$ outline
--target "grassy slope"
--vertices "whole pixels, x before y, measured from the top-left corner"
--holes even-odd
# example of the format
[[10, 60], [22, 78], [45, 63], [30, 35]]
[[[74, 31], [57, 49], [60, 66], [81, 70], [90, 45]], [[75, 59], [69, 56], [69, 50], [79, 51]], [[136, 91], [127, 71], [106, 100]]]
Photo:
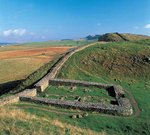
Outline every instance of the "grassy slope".
[[149, 39], [145, 39], [145, 40], [134, 41], [132, 41], [141, 45], [146, 45], [150, 46], [150, 40]]
[[[67, 109], [59, 113], [61, 114], [55, 113], [55, 111], [61, 111], [57, 109], [57, 110], [52, 107], [49, 108], [47, 107], [28, 104], [17, 104], [19, 105], [14, 105], [10, 107], [8, 106], [6, 106], [2, 108], [0, 108], [0, 134], [5, 135], [11, 135], [9, 134], [18, 135], [22, 135], [20, 134], [27, 135], [31, 134], [34, 135], [38, 135], [36, 134], [45, 135], [67, 135], [78, 134], [87, 135], [87, 134], [91, 135], [95, 134], [96, 135], [106, 135], [104, 132], [100, 133], [98, 133], [89, 129], [83, 129], [79, 127], [73, 126], [72, 124], [68, 124], [67, 121], [62, 121], [58, 118], [61, 117], [58, 115], [65, 113], [67, 113]], [[64, 119], [69, 115], [71, 114], [67, 114], [67, 116], [61, 118]], [[30, 114], [28, 113], [26, 112], [30, 112]], [[74, 111], [71, 112], [74, 113]]]
[[[82, 113], [82, 111], [76, 110], [69, 110], [52, 107], [37, 105], [26, 103], [19, 103], [14, 105], [10, 105], [10, 109], [17, 108], [25, 111], [24, 118], [26, 115], [30, 115], [28, 120], [26, 119], [21, 119], [19, 115], [23, 112], [18, 112], [16, 117], [12, 117], [13, 115], [9, 113], [3, 113], [1, 110], [0, 129], [1, 133], [3, 132], [9, 134], [9, 132], [22, 134], [27, 133], [27, 134], [40, 132], [42, 134], [49, 134], [50, 132], [53, 134], [60, 134], [60, 132], [66, 134], [81, 134], [80, 130], [85, 134], [95, 134], [99, 132], [98, 134], [106, 134], [105, 132], [116, 135], [127, 134], [135, 135], [150, 134], [150, 125], [149, 118], [150, 109], [149, 105], [150, 99], [150, 94], [149, 89], [150, 89], [149, 75], [149, 71], [147, 70], [143, 73], [143, 70], [137, 73], [137, 70], [132, 76], [128, 77], [130, 69], [125, 71], [122, 77], [121, 71], [115, 72], [116, 68], [110, 72], [109, 69], [109, 64], [107, 67], [107, 61], [111, 61], [119, 56], [124, 53], [127, 54], [131, 53], [135, 54], [139, 51], [139, 55], [142, 56], [141, 52], [147, 55], [150, 55], [149, 47], [147, 46], [130, 43], [117, 43], [118, 45], [110, 43], [105, 45], [97, 45], [86, 49], [73, 56], [65, 65], [62, 69], [63, 73], [58, 75], [59, 77], [92, 81], [102, 82], [109, 83], [109, 82], [119, 84], [121, 85], [132, 94], [138, 102], [140, 107], [142, 110], [140, 116], [122, 117], [116, 117], [98, 114], [90, 113], [88, 117], [79, 119], [73, 119], [69, 118], [72, 113], [77, 114]], [[104, 68], [101, 63], [101, 61], [96, 61], [100, 59], [101, 53], [102, 53], [108, 56], [103, 58], [106, 63], [105, 65], [108, 69]], [[40, 120], [31, 120], [33, 114], [35, 118], [36, 116]], [[81, 66], [80, 63], [87, 63], [89, 66]], [[97, 54], [96, 58], [91, 57], [92, 53]], [[114, 55], [110, 54], [114, 49], [116, 53], [113, 52]], [[8, 112], [14, 112], [11, 110], [5, 110]], [[21, 123], [21, 126], [18, 125], [18, 120]], [[5, 114], [9, 114], [6, 116], [1, 116]], [[147, 65], [143, 68], [147, 69]], [[44, 120], [48, 119], [48, 123]], [[122, 55], [121, 58], [125, 58]], [[141, 67], [137, 68], [141, 70]], [[125, 56], [131, 56], [127, 55]], [[14, 110], [17, 111], [17, 109]]]
[[[148, 121], [150, 118], [149, 114], [150, 112], [150, 105], [149, 107], [150, 99], [150, 90], [149, 92], [150, 86], [150, 63], [144, 61], [145, 57], [150, 56], [150, 47], [145, 45], [150, 43], [148, 41], [143, 44], [127, 42], [117, 43], [110, 43], [102, 45], [98, 44], [92, 47], [90, 47], [76, 54], [71, 58], [67, 62], [63, 67], [58, 77], [63, 78], [78, 79], [82, 80], [102, 82], [119, 84], [133, 95], [137, 101], [139, 106], [141, 110], [141, 114], [138, 116], [133, 116], [125, 118], [121, 117], [115, 118], [117, 117], [107, 117], [103, 116], [92, 119], [96, 123], [93, 128], [96, 130], [105, 130], [112, 134], [112, 133], [119, 134], [141, 134], [139, 135], [145, 134], [150, 135], [150, 122]], [[86, 127], [87, 125], [90, 129], [92, 125], [87, 121]]]
[[124, 37], [131, 41], [137, 41], [141, 40], [150, 39], [150, 37], [145, 35], [141, 35], [133, 34], [125, 33], [127, 34], [123, 34], [121, 35], [126, 36]]
[[134, 34], [124, 33], [126, 34], [122, 33], [107, 33], [99, 37], [99, 41], [105, 41], [110, 42], [108, 41], [115, 42], [130, 41], [137, 41], [141, 40], [150, 39], [150, 37], [148, 36]]

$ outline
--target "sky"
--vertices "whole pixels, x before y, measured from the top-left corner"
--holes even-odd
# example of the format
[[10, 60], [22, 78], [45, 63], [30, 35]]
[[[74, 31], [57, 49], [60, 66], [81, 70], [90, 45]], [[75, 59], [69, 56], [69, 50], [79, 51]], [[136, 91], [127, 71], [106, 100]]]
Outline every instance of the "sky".
[[134, 33], [139, 34], [150, 35], [150, 0], [0, 0], [0, 42], [24, 42], [45, 41], [61, 39], [69, 39], [71, 38], [76, 39], [84, 37], [88, 35], [101, 34], [112, 32], [129, 33]]

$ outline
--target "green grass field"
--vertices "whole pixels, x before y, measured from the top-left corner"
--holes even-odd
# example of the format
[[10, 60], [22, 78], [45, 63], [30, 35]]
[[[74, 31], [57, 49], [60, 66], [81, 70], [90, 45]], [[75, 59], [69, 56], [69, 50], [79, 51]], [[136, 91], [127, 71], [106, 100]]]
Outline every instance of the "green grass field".
[[[0, 133], [3, 134], [11, 134], [15, 135], [22, 134], [30, 134], [37, 135], [35, 134], [46, 135], [52, 134], [61, 135], [68, 135], [77, 134], [88, 135], [86, 134], [93, 135], [106, 135], [105, 132], [97, 132], [88, 128], [89, 127], [81, 128], [85, 123], [83, 122], [86, 122], [85, 119], [78, 119], [74, 120], [69, 117], [73, 115], [74, 114], [82, 114], [85, 112], [78, 110], [71, 110], [58, 108], [49, 106], [39, 105], [27, 103], [17, 103], [19, 104], [14, 104], [10, 106], [6, 106], [2, 108], [0, 108]], [[91, 118], [100, 114], [91, 114]]]
[[72, 87], [66, 86], [50, 86], [48, 89], [43, 92], [39, 94], [39, 97], [41, 97], [53, 99], [62, 99], [63, 97], [63, 100], [69, 100], [74, 101], [78, 99], [79, 98], [81, 98], [81, 101], [84, 100], [84, 102], [104, 102], [109, 104], [111, 100], [116, 100], [113, 97], [109, 96], [108, 92], [104, 89], [100, 89], [95, 87], [85, 87], [79, 86], [75, 87], [72, 91]]
[[[150, 133], [150, 121], [149, 123], [150, 115], [149, 117], [150, 111], [150, 105], [149, 107], [150, 99], [150, 61], [147, 61], [147, 59], [150, 55], [150, 47], [148, 46], [149, 42], [147, 39], [144, 44], [129, 42], [112, 43], [104, 44], [99, 44], [95, 45], [77, 53], [67, 61], [67, 62], [63, 67], [58, 76], [60, 78], [84, 80], [89, 81], [93, 81], [107, 83], [112, 83], [121, 85], [127, 92], [126, 94], [130, 98], [131, 102], [133, 97], [136, 100], [140, 109], [140, 112], [137, 112], [137, 106], [133, 102], [134, 111], [135, 111], [133, 116], [125, 118], [121, 117], [117, 118], [113, 117], [105, 117], [101, 116], [98, 118], [94, 119], [95, 123], [100, 123], [93, 126], [97, 127], [100, 131], [104, 130], [111, 134], [129, 134], [133, 135], [137, 134], [140, 135], [144, 134], [149, 135]], [[134, 95], [131, 97], [127, 94]]]
[[[149, 59], [150, 55], [150, 51], [149, 40], [143, 40], [145, 41], [131, 42], [126, 42], [112, 43], [102, 44], [98, 43], [94, 46], [89, 47], [73, 55], [64, 65], [58, 75], [59, 78], [74, 79], [97, 82], [118, 84], [124, 88], [126, 95], [130, 100], [134, 110], [134, 114], [129, 117], [114, 116], [93, 112], [88, 112], [89, 115], [87, 117], [76, 119], [72, 119], [70, 116], [74, 114], [83, 114], [84, 112], [79, 110], [67, 109], [56, 107], [26, 103], [21, 102], [19, 103], [2, 107], [0, 111], [0, 124], [0, 132], [4, 134], [32, 134], [30, 133], [37, 134], [37, 133], [44, 134], [71, 134], [89, 134], [93, 135], [97, 134], [102, 135], [150, 135], [150, 105], [149, 107], [150, 99], [150, 63]], [[52, 93], [56, 99], [56, 95], [62, 96], [67, 95], [84, 95], [83, 88], [76, 88], [78, 90], [70, 93], [70, 88], [53, 86], [48, 88], [45, 92], [38, 96], [52, 98]], [[91, 96], [103, 96], [108, 98], [108, 95], [105, 93], [99, 93], [96, 89], [96, 92], [92, 92]], [[85, 96], [90, 95], [89, 93]]]

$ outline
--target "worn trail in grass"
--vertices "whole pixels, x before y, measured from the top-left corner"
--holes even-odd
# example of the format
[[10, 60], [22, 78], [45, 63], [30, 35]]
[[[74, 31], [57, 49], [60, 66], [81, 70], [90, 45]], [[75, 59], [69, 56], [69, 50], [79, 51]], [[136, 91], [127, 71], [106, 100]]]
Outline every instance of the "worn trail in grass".
[[[148, 114], [150, 113], [150, 108], [148, 104], [150, 101], [150, 91], [149, 93], [150, 85], [150, 61], [148, 61], [150, 54], [150, 47], [148, 46], [149, 42], [144, 40], [144, 44], [139, 44], [143, 41], [137, 42], [139, 43], [133, 42], [125, 42], [102, 44], [98, 44], [94, 46], [85, 49], [77, 53], [70, 58], [64, 65], [58, 75], [58, 78], [74, 79], [99, 82], [106, 83], [112, 83], [121, 85], [126, 91], [126, 95], [132, 103], [134, 108], [134, 115], [130, 117], [126, 118], [122, 118], [116, 119], [108, 117], [109, 118], [100, 117], [105, 121], [98, 123], [102, 125], [98, 128], [102, 128], [102, 127], [112, 134], [138, 134], [143, 135], [145, 134], [150, 135], [150, 122], [148, 121], [150, 118]], [[109, 126], [107, 128], [106, 123], [109, 122]], [[118, 127], [117, 129], [114, 127]], [[96, 122], [98, 121], [93, 120]]]

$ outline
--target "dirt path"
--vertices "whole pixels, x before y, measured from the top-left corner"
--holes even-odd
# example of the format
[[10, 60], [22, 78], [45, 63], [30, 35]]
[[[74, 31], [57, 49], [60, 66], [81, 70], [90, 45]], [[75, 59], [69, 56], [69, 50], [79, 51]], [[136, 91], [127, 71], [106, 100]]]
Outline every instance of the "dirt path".
[[130, 91], [124, 89], [125, 92], [129, 95], [131, 104], [133, 105], [134, 109], [134, 116], [139, 117], [141, 113], [141, 109], [140, 109], [138, 104], [134, 97], [131, 93]]
[[[125, 92], [129, 95], [131, 104], [133, 105], [134, 109], [134, 116], [139, 117], [141, 113], [141, 110], [137, 102], [134, 97], [131, 93], [130, 91], [124, 89]], [[93, 75], [88, 72], [84, 70], [83, 69], [78, 67], [75, 63], [74, 61], [75, 66], [80, 70], [86, 74], [90, 76], [91, 76]], [[108, 82], [105, 80], [104, 79], [105, 83], [110, 84], [110, 82]], [[100, 77], [95, 76], [98, 78]]]

